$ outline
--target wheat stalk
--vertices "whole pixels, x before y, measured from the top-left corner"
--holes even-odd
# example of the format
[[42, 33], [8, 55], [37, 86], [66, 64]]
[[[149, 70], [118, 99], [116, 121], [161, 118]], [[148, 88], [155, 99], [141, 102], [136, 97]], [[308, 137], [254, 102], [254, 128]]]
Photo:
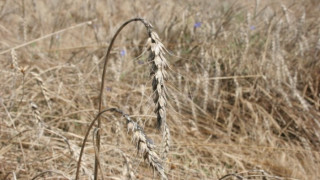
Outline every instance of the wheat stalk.
[[40, 113], [38, 109], [38, 107], [35, 103], [31, 102], [30, 105], [32, 110], [33, 116], [35, 120], [35, 125], [36, 123], [38, 127], [37, 128], [37, 136], [39, 140], [42, 136], [44, 131], [44, 126]]
[[22, 17], [21, 15], [22, 20], [22, 24], [23, 38], [24, 42], [28, 41], [27, 40], [27, 24], [26, 15], [25, 10], [26, 12], [25, 7], [25, 0], [22, 0]]
[[[213, 91], [212, 93], [213, 97], [217, 97], [218, 100], [219, 91], [220, 83], [219, 79], [215, 79], [213, 87]], [[221, 69], [220, 64], [218, 59], [215, 59], [215, 77], [220, 77], [221, 75]], [[214, 102], [214, 105], [216, 105], [216, 102]]]
[[[166, 70], [167, 66], [166, 60], [164, 56], [165, 52], [165, 48], [161, 42], [159, 36], [154, 32], [150, 23], [141, 18], [135, 18], [127, 21], [120, 26], [111, 40], [110, 45], [105, 56], [102, 76], [100, 90], [98, 107], [99, 113], [95, 119], [89, 127], [83, 143], [78, 163], [76, 175], [77, 180], [79, 176], [79, 169], [84, 146], [87, 139], [88, 134], [93, 126], [93, 124], [97, 119], [98, 123], [98, 129], [101, 129], [101, 124], [100, 115], [103, 113], [102, 108], [102, 100], [104, 89], [104, 82], [106, 71], [106, 69], [112, 47], [116, 38], [123, 28], [127, 25], [132, 22], [139, 21], [143, 23], [146, 28], [148, 32], [149, 37], [148, 42], [148, 49], [150, 53], [148, 60], [151, 62], [151, 74], [153, 75], [152, 88], [153, 86], [154, 96], [153, 98], [155, 105], [156, 103], [155, 112], [157, 115], [157, 124], [158, 130], [164, 124], [166, 124], [166, 111], [165, 107], [167, 102], [166, 95], [166, 87], [164, 83], [167, 78]], [[163, 168], [157, 155], [153, 150], [150, 143], [147, 141], [146, 137], [142, 131], [135, 131], [134, 135], [138, 150], [138, 151], [143, 153], [146, 160], [148, 160], [149, 164], [161, 174], [162, 178], [166, 179]], [[99, 157], [100, 145], [100, 135], [99, 131], [97, 131], [95, 163], [94, 172], [94, 179], [97, 180], [98, 176]], [[164, 135], [166, 139], [170, 139], [167, 132]], [[141, 150], [141, 144], [143, 148]]]
[[[142, 22], [147, 29], [149, 36], [151, 36], [152, 30], [152, 25], [143, 19], [141, 18], [133, 18], [135, 19], [131, 19], [122, 24], [116, 32], [111, 41], [106, 54], [105, 57], [104, 62], [102, 75], [101, 82], [99, 98], [98, 109], [100, 113], [99, 114], [101, 113], [102, 107], [102, 100], [104, 89], [104, 82], [106, 71], [107, 64], [109, 60], [109, 57], [111, 53], [111, 50], [116, 38], [123, 28], [127, 25], [132, 22], [138, 21]], [[95, 159], [94, 176], [94, 180], [97, 180], [98, 174], [98, 160], [96, 155]], [[99, 154], [100, 146], [100, 134], [98, 130], [97, 137], [97, 142], [96, 140], [97, 150]], [[98, 117], [98, 128], [101, 128], [101, 121]], [[78, 174], [77, 172], [76, 179], [78, 178]], [[88, 131], [89, 133], [90, 129], [90, 127]]]
[[203, 79], [204, 77], [203, 87], [204, 97], [203, 104], [203, 108], [206, 112], [208, 106], [209, 92], [208, 94], [209, 90], [209, 73], [207, 69], [205, 71], [204, 69]]
[[37, 83], [40, 87], [43, 95], [46, 101], [47, 105], [51, 112], [51, 102], [48, 90], [45, 85], [42, 78], [41, 79], [40, 75], [34, 72], [32, 72], [32, 74], [36, 79]]
[[281, 6], [285, 16], [286, 20], [289, 26], [290, 24], [291, 26], [291, 21], [288, 11], [287, 7], [283, 4]]
[[[93, 174], [91, 170], [91, 169], [86, 168], [88, 167], [88, 166], [86, 162], [82, 162], [81, 164], [82, 164], [81, 170], [83, 174], [87, 175], [87, 178], [91, 180], [93, 180]], [[70, 145], [71, 154], [72, 158], [77, 159], [80, 155], [81, 151], [77, 145], [73, 144]], [[86, 157], [83, 158], [86, 159]]]

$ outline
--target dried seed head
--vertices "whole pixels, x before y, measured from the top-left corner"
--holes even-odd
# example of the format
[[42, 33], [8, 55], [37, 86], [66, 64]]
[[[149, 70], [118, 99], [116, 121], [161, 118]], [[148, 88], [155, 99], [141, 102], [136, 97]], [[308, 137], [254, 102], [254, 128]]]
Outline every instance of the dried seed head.
[[20, 71], [20, 68], [18, 67], [17, 56], [15, 49], [12, 49], [11, 52], [11, 60], [12, 60], [11, 64], [11, 68], [17, 71]]
[[128, 116], [130, 115], [124, 114], [121, 110], [115, 109], [114, 109], [116, 112], [121, 113], [123, 117], [127, 120], [127, 126], [128, 132], [133, 132], [132, 141], [135, 146], [137, 149], [138, 154], [142, 155], [143, 157], [152, 168], [158, 172], [162, 179], [167, 179], [161, 160], [157, 154], [154, 150], [155, 146], [152, 140], [146, 136], [147, 135], [143, 132], [143, 128], [141, 127]]
[[153, 77], [152, 86], [154, 92], [153, 99], [153, 100], [155, 104], [155, 109], [154, 111], [157, 115], [157, 128], [160, 129], [165, 122], [166, 120], [166, 109], [165, 109], [167, 102], [167, 97], [166, 99], [167, 94], [166, 89], [165, 82], [167, 79], [167, 74], [166, 69], [168, 66], [166, 58], [164, 57], [165, 53], [165, 49], [163, 45], [160, 40], [159, 36], [155, 32], [151, 32], [150, 34], [150, 38], [148, 40], [147, 45], [150, 52], [149, 58], [149, 62], [151, 62], [152, 66], [151, 65], [150, 73]]

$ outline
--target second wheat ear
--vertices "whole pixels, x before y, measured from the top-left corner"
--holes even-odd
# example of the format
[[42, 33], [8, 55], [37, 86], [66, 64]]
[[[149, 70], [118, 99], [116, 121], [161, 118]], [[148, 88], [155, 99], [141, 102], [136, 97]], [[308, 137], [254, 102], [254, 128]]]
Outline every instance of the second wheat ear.
[[[111, 41], [104, 59], [104, 63], [99, 97], [99, 112], [95, 119], [92, 122], [87, 131], [87, 134], [82, 145], [82, 150], [79, 157], [78, 165], [76, 175], [76, 179], [80, 178], [79, 177], [79, 169], [81, 162], [81, 158], [86, 141], [87, 137], [96, 120], [98, 121], [98, 129], [101, 129], [101, 124], [100, 115], [106, 111], [102, 111], [102, 100], [104, 87], [104, 83], [107, 65], [112, 47], [116, 38], [123, 28], [127, 25], [132, 22], [139, 21], [143, 23], [147, 30], [149, 37], [147, 47], [148, 45], [149, 56], [148, 60], [151, 64], [151, 68], [150, 73], [153, 79], [152, 81], [153, 95], [153, 100], [155, 104], [155, 112], [157, 116], [157, 128], [162, 130], [163, 134], [164, 149], [162, 162], [166, 157], [169, 150], [170, 133], [169, 128], [166, 122], [166, 115], [167, 93], [165, 82], [167, 79], [167, 74], [166, 70], [168, 66], [167, 61], [164, 56], [165, 54], [165, 48], [156, 32], [154, 32], [151, 24], [145, 20], [141, 18], [135, 18], [127, 21], [123, 24], [120, 27], [116, 32]], [[143, 150], [143, 151], [150, 164], [160, 175], [163, 179], [167, 179], [160, 161], [155, 160], [156, 154], [152, 151], [147, 148]], [[96, 131], [96, 137], [97, 135], [96, 142], [97, 152], [95, 156], [94, 180], [98, 179], [99, 160], [100, 142], [100, 131]]]

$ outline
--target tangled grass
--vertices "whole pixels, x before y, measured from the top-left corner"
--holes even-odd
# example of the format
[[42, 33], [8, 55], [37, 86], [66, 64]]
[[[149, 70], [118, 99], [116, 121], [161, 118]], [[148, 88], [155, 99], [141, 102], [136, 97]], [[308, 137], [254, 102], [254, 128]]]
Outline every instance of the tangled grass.
[[[0, 64], [0, 179], [74, 179], [79, 166], [79, 179], [94, 179], [96, 155], [98, 160], [99, 178], [108, 179], [150, 179], [154, 178], [187, 179], [319, 179], [320, 123], [320, 63], [320, 37], [319, 2], [315, 0], [297, 1], [292, 0], [278, 1], [211, 1], [207, 0], [193, 1], [77, 1], [11, 1], [5, 0], [0, 2]], [[166, 50], [156, 52], [155, 42], [146, 40], [150, 37], [142, 25], [129, 25], [118, 37], [110, 54], [108, 67], [103, 71], [105, 48], [109, 47], [112, 37], [123, 21], [137, 16], [143, 17], [151, 22]], [[100, 127], [94, 126], [85, 144], [80, 167], [78, 161], [85, 136], [89, 126], [103, 108], [117, 107], [116, 115], [110, 111], [100, 114]], [[107, 84], [102, 88], [103, 96], [99, 96], [102, 81]], [[106, 75], [104, 82], [100, 78], [104, 71]], [[169, 66], [158, 58], [168, 60]], [[98, 148], [98, 135], [101, 140]], [[158, 124], [160, 131], [155, 128]]]

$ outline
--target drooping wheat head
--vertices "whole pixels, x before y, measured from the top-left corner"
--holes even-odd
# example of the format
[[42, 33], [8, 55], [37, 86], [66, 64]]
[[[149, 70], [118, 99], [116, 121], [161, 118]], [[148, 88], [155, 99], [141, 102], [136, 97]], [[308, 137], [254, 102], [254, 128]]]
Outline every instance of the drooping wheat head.
[[133, 134], [132, 140], [137, 149], [138, 153], [139, 154], [143, 156], [144, 160], [146, 160], [149, 165], [156, 171], [158, 172], [162, 179], [167, 179], [167, 177], [164, 171], [164, 168], [162, 164], [162, 161], [158, 155], [155, 151], [155, 145], [151, 139], [147, 137], [148, 136], [144, 133], [143, 128], [130, 118], [128, 114], [123, 113], [121, 110], [115, 109], [113, 109], [117, 112], [121, 114], [126, 119], [127, 123], [127, 128], [128, 132], [132, 132]]
[[159, 36], [152, 30], [149, 35], [148, 44], [147, 42], [149, 52], [150, 52], [148, 61], [152, 64], [151, 67], [150, 73], [153, 78], [152, 82], [152, 86], [154, 94], [153, 95], [153, 100], [155, 104], [155, 108], [154, 112], [156, 113], [157, 117], [157, 128], [162, 130], [162, 135], [163, 149], [162, 156], [163, 160], [165, 160], [169, 151], [170, 145], [170, 131], [166, 121], [167, 112], [166, 108], [167, 102], [167, 89], [165, 83], [167, 79], [167, 74], [166, 69], [168, 68], [168, 64], [166, 59], [164, 55], [166, 50], [164, 46], [161, 42]]
[[161, 128], [166, 122], [166, 108], [165, 108], [167, 104], [167, 90], [165, 84], [166, 79], [167, 81], [167, 74], [166, 70], [168, 66], [166, 58], [164, 57], [165, 53], [165, 48], [163, 44], [162, 44], [158, 35], [153, 31], [152, 31], [148, 40], [148, 48], [150, 52], [149, 59], [148, 59], [151, 64], [152, 64], [150, 73], [153, 77], [152, 83], [152, 87], [154, 92], [153, 96], [153, 100], [156, 106], [154, 111], [157, 115], [157, 128]]

